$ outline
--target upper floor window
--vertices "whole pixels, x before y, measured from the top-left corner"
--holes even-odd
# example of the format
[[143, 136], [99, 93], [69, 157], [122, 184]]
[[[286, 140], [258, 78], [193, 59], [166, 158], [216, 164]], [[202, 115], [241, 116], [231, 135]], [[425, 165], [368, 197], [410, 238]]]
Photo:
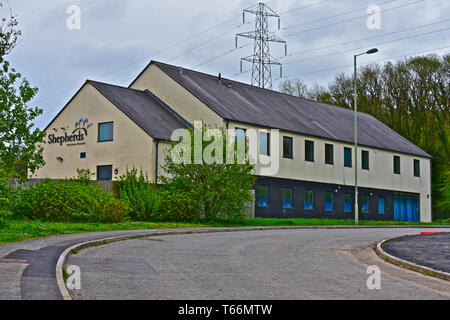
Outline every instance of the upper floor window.
[[344, 151], [344, 166], [347, 167], [351, 168], [352, 166], [352, 149], [350, 148], [346, 148], [345, 146]]
[[305, 161], [312, 162], [314, 162], [314, 143], [315, 142], [306, 140], [305, 143]]
[[331, 165], [335, 164], [334, 163], [334, 146], [330, 144], [325, 144], [325, 163]]
[[362, 169], [367, 170], [369, 170], [369, 152], [367, 151], [362, 151]]
[[270, 154], [270, 134], [261, 132], [260, 135], [260, 154], [269, 156]]
[[414, 160], [414, 175], [415, 177], [419, 177], [421, 176], [420, 171], [420, 160]]
[[106, 123], [100, 123], [98, 129], [98, 142], [104, 142], [113, 141], [114, 131], [114, 123], [112, 122], [108, 122]]
[[400, 168], [400, 157], [398, 156], [394, 156], [394, 174], [400, 174], [401, 169]]
[[293, 138], [289, 137], [283, 137], [283, 157], [289, 159], [293, 159]]
[[236, 143], [238, 144], [241, 143], [245, 143], [246, 141], [246, 131], [245, 129], [237, 128], [235, 130]]

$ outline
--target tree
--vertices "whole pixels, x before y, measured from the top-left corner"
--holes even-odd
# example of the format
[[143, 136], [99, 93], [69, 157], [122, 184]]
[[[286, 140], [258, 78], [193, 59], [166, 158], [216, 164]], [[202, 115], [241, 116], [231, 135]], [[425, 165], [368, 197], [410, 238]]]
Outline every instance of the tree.
[[[192, 212], [191, 217], [201, 220], [210, 221], [217, 218], [224, 218], [238, 220], [245, 216], [246, 205], [252, 201], [251, 190], [257, 178], [252, 175], [254, 167], [247, 158], [242, 164], [227, 164], [227, 138], [224, 130], [218, 130], [222, 133], [220, 137], [216, 136], [212, 138], [210, 142], [204, 139], [201, 148], [204, 155], [211, 151], [211, 146], [218, 144], [218, 148], [211, 152], [211, 156], [219, 161], [212, 163], [203, 159], [200, 163], [194, 164], [195, 155], [194, 146], [194, 129], [189, 129], [190, 146], [187, 152], [187, 163], [179, 163], [171, 156], [177, 144], [173, 144], [163, 166], [164, 175], [160, 179], [165, 184], [165, 188], [187, 199], [185, 206], [189, 203]], [[238, 160], [237, 148], [231, 148], [235, 160]], [[200, 133], [204, 138], [207, 134], [207, 129], [204, 125]]]
[[[2, 17], [0, 27], [0, 58], [1, 58], [11, 52], [11, 51], [15, 46], [21, 33], [21, 31], [17, 29], [18, 23], [17, 17], [12, 14], [11, 6], [8, 6], [9, 10], [8, 17]], [[6, 6], [0, 2], [0, 9]]]
[[[16, 18], [9, 9], [9, 18], [2, 18], [0, 28], [0, 166], [3, 168], [2, 177], [26, 179], [28, 175], [28, 172], [33, 173], [45, 163], [41, 158], [43, 149], [37, 145], [44, 142], [45, 133], [38, 129], [34, 128], [33, 120], [43, 112], [38, 108], [32, 108], [27, 105], [37, 93], [38, 89], [30, 86], [29, 81], [21, 76], [3, 57], [14, 48], [21, 33], [17, 28], [18, 23]], [[0, 6], [3, 7], [1, 2]]]

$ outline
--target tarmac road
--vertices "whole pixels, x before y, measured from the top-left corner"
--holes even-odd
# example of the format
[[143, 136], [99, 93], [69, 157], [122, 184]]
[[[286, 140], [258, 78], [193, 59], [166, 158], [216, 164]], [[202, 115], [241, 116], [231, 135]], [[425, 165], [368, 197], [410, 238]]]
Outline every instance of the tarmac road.
[[[223, 299], [229, 300], [295, 299], [450, 299], [450, 285], [448, 281], [440, 280], [402, 269], [383, 261], [371, 249], [376, 242], [395, 236], [417, 234], [427, 229], [301, 229], [297, 230], [282, 230], [160, 236], [119, 242], [87, 249], [69, 257], [68, 264], [80, 266], [81, 270], [81, 290], [70, 292], [75, 299]], [[381, 289], [369, 290], [367, 286], [368, 275], [367, 267], [377, 265], [381, 270]]]

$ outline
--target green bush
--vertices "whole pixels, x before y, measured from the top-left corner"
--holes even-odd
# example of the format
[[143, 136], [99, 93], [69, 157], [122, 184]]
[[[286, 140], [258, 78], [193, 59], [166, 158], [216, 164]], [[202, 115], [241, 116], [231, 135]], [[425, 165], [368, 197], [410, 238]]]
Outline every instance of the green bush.
[[0, 228], [5, 226], [8, 218], [11, 214], [11, 204], [13, 197], [13, 191], [9, 184], [9, 177], [4, 170], [0, 166]]
[[129, 211], [129, 215], [132, 220], [141, 221], [148, 221], [162, 218], [161, 217], [161, 198], [157, 188], [149, 182], [148, 177], [143, 174], [142, 169], [138, 177], [137, 170], [133, 168], [130, 172], [127, 168], [126, 174], [120, 177], [119, 182], [120, 194], [120, 198], [127, 206]]
[[121, 222], [125, 220], [127, 216], [127, 206], [119, 200], [96, 185], [87, 184], [72, 180], [55, 182], [47, 179], [41, 183], [27, 188], [20, 191], [14, 205], [13, 212], [15, 217], [33, 220], [39, 220], [55, 222], [95, 222], [112, 223]]

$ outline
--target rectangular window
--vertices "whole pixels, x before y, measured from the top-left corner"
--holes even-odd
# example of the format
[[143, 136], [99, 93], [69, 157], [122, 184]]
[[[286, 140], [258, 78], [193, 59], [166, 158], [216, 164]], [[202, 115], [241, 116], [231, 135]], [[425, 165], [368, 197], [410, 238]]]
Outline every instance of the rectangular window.
[[362, 195], [361, 198], [361, 212], [367, 214], [369, 213], [369, 196], [365, 195]]
[[352, 167], [352, 149], [350, 148], [344, 148], [344, 166], [350, 168]]
[[97, 166], [97, 180], [102, 181], [111, 181], [112, 179], [112, 165], [108, 165], [106, 166]]
[[394, 156], [394, 174], [400, 174], [400, 157], [398, 156]]
[[269, 156], [270, 154], [270, 134], [268, 133], [260, 133], [260, 154]]
[[414, 160], [414, 175], [415, 177], [419, 177], [421, 176], [420, 171], [420, 160]]
[[312, 190], [305, 190], [305, 195], [304, 206], [305, 210], [314, 210], [314, 191]]
[[334, 206], [333, 202], [334, 196], [333, 192], [328, 191], [326, 192], [325, 201], [325, 211], [332, 211], [334, 210]]
[[315, 142], [306, 140], [305, 143], [305, 161], [312, 162], [314, 162], [314, 143]]
[[287, 159], [293, 159], [293, 138], [289, 137], [283, 137], [283, 157]]
[[349, 213], [353, 212], [352, 211], [353, 205], [352, 194], [347, 193], [345, 194], [344, 195], [344, 212]]
[[385, 214], [385, 198], [383, 197], [378, 197], [378, 213], [381, 214]]
[[98, 129], [98, 142], [104, 142], [113, 141], [113, 133], [114, 129], [113, 122], [109, 122], [107, 123], [100, 123]]
[[258, 194], [257, 199], [258, 203], [258, 207], [269, 207], [269, 190], [270, 190], [269, 186], [264, 185], [260, 185], [258, 189]]
[[331, 165], [335, 164], [334, 163], [334, 146], [330, 144], [325, 144], [325, 163]]
[[246, 131], [245, 129], [237, 128], [235, 130], [235, 134], [236, 142], [237, 144], [241, 143], [245, 143], [246, 141]]
[[81, 159], [85, 159], [86, 158], [86, 154], [87, 153], [84, 152], [80, 153], [80, 157]]
[[283, 188], [282, 193], [282, 207], [286, 209], [286, 208], [291, 209], [293, 208], [293, 189], [291, 188]]
[[365, 170], [369, 170], [369, 152], [367, 151], [362, 151], [362, 169]]

